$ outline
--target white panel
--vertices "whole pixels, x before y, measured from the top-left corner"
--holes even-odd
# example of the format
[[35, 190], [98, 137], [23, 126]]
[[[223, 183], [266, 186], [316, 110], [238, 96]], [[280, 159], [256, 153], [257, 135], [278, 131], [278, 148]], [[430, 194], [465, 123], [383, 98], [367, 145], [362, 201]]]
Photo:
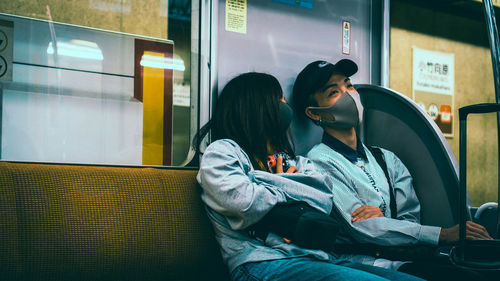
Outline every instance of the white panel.
[[20, 92], [7, 90], [3, 92], [2, 133], [2, 160], [17, 160], [82, 163], [133, 164], [142, 164], [142, 103], [132, 101], [128, 102], [114, 100], [62, 95]]

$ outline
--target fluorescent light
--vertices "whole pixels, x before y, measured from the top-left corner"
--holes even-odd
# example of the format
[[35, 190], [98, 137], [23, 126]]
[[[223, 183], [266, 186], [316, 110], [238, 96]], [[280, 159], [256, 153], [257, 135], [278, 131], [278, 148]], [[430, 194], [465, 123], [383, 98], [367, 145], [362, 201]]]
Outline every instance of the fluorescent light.
[[[103, 55], [101, 50], [96, 43], [82, 40], [71, 40], [68, 42], [57, 42], [57, 55], [88, 59], [103, 61]], [[47, 54], [53, 55], [55, 52], [52, 42], [49, 43], [47, 50]]]
[[150, 55], [144, 54], [141, 59], [140, 64], [141, 66], [148, 67], [164, 69], [170, 69], [174, 70], [185, 71], [185, 67], [184, 63], [182, 59], [176, 59], [157, 56]]

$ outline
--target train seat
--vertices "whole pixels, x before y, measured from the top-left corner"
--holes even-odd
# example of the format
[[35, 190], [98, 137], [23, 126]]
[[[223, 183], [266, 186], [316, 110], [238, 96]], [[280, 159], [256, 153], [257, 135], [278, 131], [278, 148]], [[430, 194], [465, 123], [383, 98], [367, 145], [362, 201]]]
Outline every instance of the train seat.
[[200, 190], [196, 180], [197, 169], [154, 167], [107, 166], [0, 162], [0, 280], [229, 280], [228, 270], [223, 264], [219, 248], [199, 194]]
[[365, 144], [379, 146], [393, 152], [405, 163], [413, 178], [416, 192], [421, 204], [421, 220], [423, 224], [447, 227], [458, 224], [458, 163], [448, 143], [440, 130], [432, 119], [413, 101], [404, 95], [393, 90], [373, 85], [356, 85], [357, 90], [360, 94], [365, 110], [363, 123], [358, 131]]

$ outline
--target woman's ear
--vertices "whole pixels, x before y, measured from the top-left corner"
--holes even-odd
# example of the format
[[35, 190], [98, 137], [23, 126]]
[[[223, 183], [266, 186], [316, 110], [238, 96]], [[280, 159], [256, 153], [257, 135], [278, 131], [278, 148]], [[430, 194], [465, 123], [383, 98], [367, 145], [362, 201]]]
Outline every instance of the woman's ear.
[[321, 116], [315, 113], [314, 109], [312, 109], [308, 107], [305, 109], [305, 113], [307, 117], [314, 121], [319, 121], [321, 118]]

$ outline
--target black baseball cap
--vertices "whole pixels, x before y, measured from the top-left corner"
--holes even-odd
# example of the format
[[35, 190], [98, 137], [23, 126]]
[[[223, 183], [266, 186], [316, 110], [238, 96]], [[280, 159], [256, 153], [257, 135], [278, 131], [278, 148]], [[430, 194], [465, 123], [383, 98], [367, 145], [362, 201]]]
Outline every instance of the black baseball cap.
[[347, 77], [350, 77], [358, 71], [358, 66], [354, 61], [347, 59], [343, 59], [334, 64], [324, 61], [316, 61], [309, 64], [299, 73], [294, 83], [292, 95], [293, 105], [298, 116], [304, 116], [304, 111], [309, 97], [325, 85], [334, 73], [339, 73], [343, 74]]

